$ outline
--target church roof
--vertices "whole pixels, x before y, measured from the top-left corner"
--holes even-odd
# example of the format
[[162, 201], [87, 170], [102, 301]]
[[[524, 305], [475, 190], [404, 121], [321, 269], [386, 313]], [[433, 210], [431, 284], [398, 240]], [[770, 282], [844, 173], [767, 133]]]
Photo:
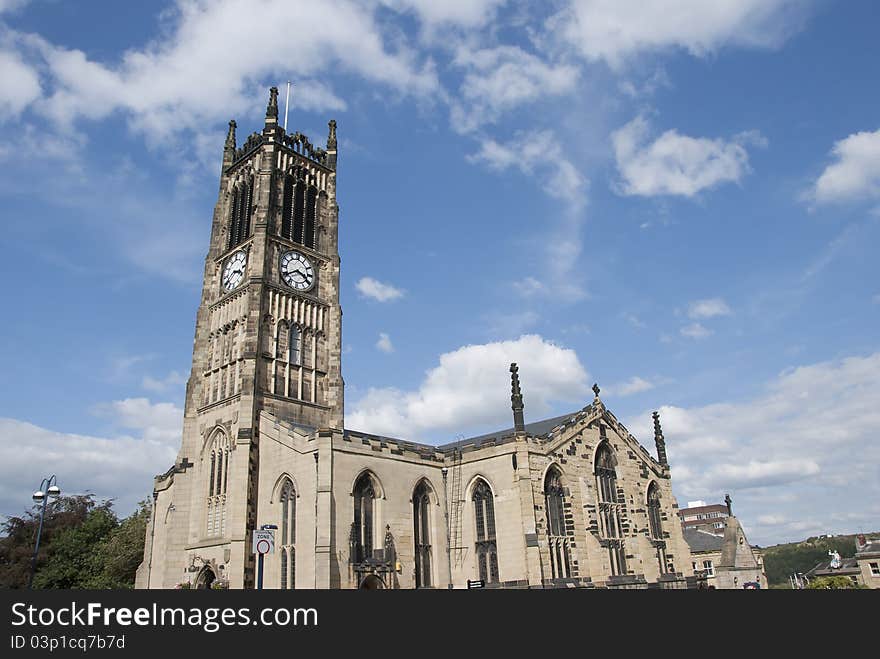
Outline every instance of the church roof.
[[[513, 435], [516, 430], [512, 427], [456, 441], [439, 446], [440, 450], [445, 449], [458, 448], [471, 445], [478, 447], [487, 443], [498, 443], [500, 440]], [[543, 437], [549, 434], [552, 429], [562, 424], [573, 416], [579, 412], [574, 412], [568, 414], [526, 424], [525, 425], [525, 431], [529, 436]]]
[[[349, 429], [345, 429], [344, 433], [346, 437], [350, 438], [354, 437], [369, 438], [383, 442], [391, 442], [409, 449], [419, 451], [436, 451], [444, 453], [456, 448], [477, 448], [486, 445], [503, 443], [513, 438], [515, 431], [513, 427], [504, 429], [440, 445], [431, 445]], [[529, 436], [547, 439], [551, 431], [581, 413], [580, 411], [525, 424], [525, 431]]]
[[692, 552], [714, 552], [721, 551], [724, 543], [724, 537], [696, 529], [686, 528], [683, 531], [684, 537]]

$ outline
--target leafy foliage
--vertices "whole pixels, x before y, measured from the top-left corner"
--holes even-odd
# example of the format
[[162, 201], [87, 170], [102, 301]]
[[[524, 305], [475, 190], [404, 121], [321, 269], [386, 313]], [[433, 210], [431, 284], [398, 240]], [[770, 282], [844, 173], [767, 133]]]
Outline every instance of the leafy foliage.
[[843, 576], [828, 576], [814, 579], [807, 585], [807, 589], [857, 589], [866, 588], [866, 586], [854, 583], [849, 577]]
[[788, 585], [790, 576], [796, 572], [805, 573], [821, 562], [829, 560], [828, 552], [834, 550], [838, 552], [842, 558], [849, 558], [855, 555], [855, 535], [839, 535], [831, 537], [822, 536], [809, 538], [801, 542], [778, 545], [763, 549], [765, 571], [770, 585]]
[[[97, 502], [92, 494], [59, 497], [47, 503], [33, 588], [133, 588], [135, 572], [143, 554], [146, 525], [150, 512], [146, 502], [141, 502], [139, 510], [120, 522], [112, 508], [112, 501]], [[26, 588], [29, 580], [32, 554], [39, 525], [40, 507], [35, 506], [21, 517], [10, 517], [3, 525], [4, 537], [0, 538], [0, 588]]]

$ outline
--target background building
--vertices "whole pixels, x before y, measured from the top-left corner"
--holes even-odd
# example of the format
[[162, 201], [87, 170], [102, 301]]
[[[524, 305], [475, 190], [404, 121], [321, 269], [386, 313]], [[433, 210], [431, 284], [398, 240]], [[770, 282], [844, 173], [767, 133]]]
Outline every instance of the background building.
[[716, 508], [724, 508], [721, 534], [715, 532], [717, 522], [713, 521], [709, 531], [697, 523], [687, 527], [682, 519], [682, 525], [685, 539], [689, 546], [692, 558], [692, 568], [696, 576], [704, 578], [706, 586], [718, 589], [743, 589], [754, 583], [763, 589], [769, 588], [764, 568], [763, 557], [760, 551], [749, 544], [745, 534], [737, 518], [732, 515], [730, 498], [726, 496], [726, 503], [708, 506], [702, 501], [699, 506], [688, 506], [692, 510], [709, 509], [711, 513], [719, 512]]
[[807, 583], [816, 578], [841, 576], [849, 578], [855, 584], [874, 589], [880, 588], [880, 539], [868, 539], [861, 534], [856, 537], [856, 552], [852, 558], [841, 557], [836, 551], [829, 555], [829, 559], [818, 564], [804, 575]]
[[728, 515], [727, 506], [723, 504], [707, 504], [704, 500], [688, 501], [687, 507], [679, 510], [679, 518], [684, 529], [697, 529], [717, 535], [724, 535], [725, 521]]

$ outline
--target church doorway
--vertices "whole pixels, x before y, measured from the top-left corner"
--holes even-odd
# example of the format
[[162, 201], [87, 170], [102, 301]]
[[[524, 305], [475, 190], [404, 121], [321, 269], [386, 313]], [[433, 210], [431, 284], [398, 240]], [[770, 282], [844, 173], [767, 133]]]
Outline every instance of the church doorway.
[[200, 573], [197, 580], [196, 589], [211, 589], [213, 582], [216, 580], [216, 576], [210, 567], [205, 567]]
[[385, 585], [381, 578], [375, 575], [370, 574], [366, 576], [361, 582], [359, 589], [384, 589]]

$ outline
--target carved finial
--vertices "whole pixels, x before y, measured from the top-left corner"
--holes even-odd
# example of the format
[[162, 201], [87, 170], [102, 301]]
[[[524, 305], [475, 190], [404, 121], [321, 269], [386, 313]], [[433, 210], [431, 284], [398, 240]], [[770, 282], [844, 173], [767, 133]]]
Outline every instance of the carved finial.
[[230, 120], [225, 145], [227, 149], [231, 148], [232, 149], [236, 148], [236, 124], [235, 120]]
[[278, 88], [274, 86], [270, 88], [270, 95], [269, 102], [267, 106], [266, 115], [266, 120], [274, 119], [277, 124], [278, 112], [278, 103], [277, 105]]
[[514, 428], [515, 432], [525, 432], [523, 412], [524, 408], [518, 373], [518, 367], [516, 363], [510, 363], [511, 383], [511, 398], [514, 421]]
[[594, 383], [593, 387], [592, 385], [592, 390], [595, 394], [595, 398], [598, 399], [599, 397], [600, 389], [597, 383]]
[[658, 411], [654, 411], [652, 415], [653, 419], [655, 444], [659, 461], [661, 465], [668, 466], [668, 461], [666, 452], [665, 441], [662, 430]]
[[329, 131], [327, 142], [327, 150], [335, 150], [337, 147], [336, 124], [337, 125], [335, 120], [328, 121]]
[[728, 516], [732, 516], [732, 500], [728, 492], [725, 496], [725, 500], [724, 500], [727, 507]]

